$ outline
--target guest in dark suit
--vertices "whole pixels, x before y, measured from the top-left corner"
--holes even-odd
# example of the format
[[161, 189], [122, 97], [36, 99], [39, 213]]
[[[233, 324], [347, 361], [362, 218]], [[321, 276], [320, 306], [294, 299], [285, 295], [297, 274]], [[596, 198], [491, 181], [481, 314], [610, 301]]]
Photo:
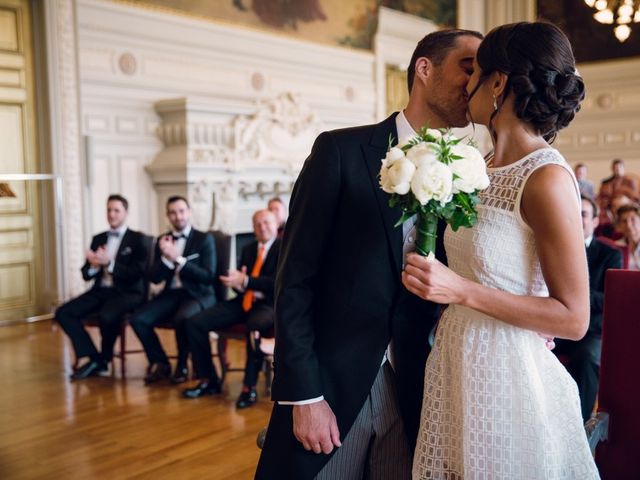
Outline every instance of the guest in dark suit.
[[165, 282], [164, 291], [134, 313], [130, 323], [142, 344], [149, 362], [148, 373], [145, 378], [145, 383], [150, 384], [170, 376], [170, 363], [154, 329], [159, 322], [168, 322], [174, 324], [178, 353], [177, 365], [171, 378], [172, 383], [181, 383], [187, 380], [188, 374], [187, 362], [189, 350], [185, 323], [188, 319], [201, 311], [214, 305], [216, 301], [213, 285], [216, 268], [216, 253], [213, 238], [207, 233], [196, 230], [190, 224], [190, 208], [186, 199], [180, 196], [172, 196], [167, 201], [167, 215], [173, 230], [160, 236], [157, 241], [155, 261], [150, 273], [150, 282], [157, 283]]
[[268, 203], [268, 210], [272, 212], [275, 215], [278, 227], [277, 230], [279, 239], [282, 239], [283, 236], [287, 218], [287, 208], [281, 198], [275, 197], [270, 199]]
[[437, 128], [466, 125], [466, 88], [481, 35], [477, 32], [448, 30], [432, 33], [419, 42], [411, 60], [408, 75], [410, 98], [406, 109], [375, 125], [324, 132], [317, 139], [294, 187], [276, 281], [276, 341], [272, 397], [275, 403], [256, 474], [257, 479], [286, 478], [306, 479], [353, 478], [386, 478], [410, 478], [412, 453], [418, 429], [426, 358], [429, 351], [428, 336], [439, 315], [440, 307], [411, 294], [400, 284], [404, 250], [410, 251], [416, 235], [411, 222], [394, 229], [402, 211], [389, 207], [389, 196], [380, 189], [378, 174], [390, 140], [412, 135], [426, 125]]
[[[86, 262], [82, 268], [82, 275], [85, 280], [94, 280], [93, 287], [87, 292], [63, 305], [56, 310], [55, 318], [71, 340], [78, 359], [88, 356], [88, 361], [71, 375], [71, 379], [82, 379], [107, 371], [113, 356], [113, 348], [120, 330], [123, 315], [137, 306], [143, 301], [144, 282], [144, 269], [148, 254], [143, 235], [127, 227], [128, 201], [120, 195], [110, 195], [107, 202], [107, 219], [111, 230], [93, 236], [90, 248], [86, 254]], [[81, 321], [88, 315], [98, 312], [101, 337], [101, 352], [97, 350]]]
[[[242, 251], [239, 270], [230, 271], [228, 275], [220, 277], [222, 283], [239, 293], [236, 298], [216, 305], [202, 312], [190, 320], [187, 326], [188, 336], [197, 375], [200, 381], [196, 387], [183, 391], [184, 397], [195, 398], [220, 392], [220, 384], [211, 357], [211, 349], [208, 332], [219, 330], [236, 324], [245, 323], [249, 332], [255, 331], [264, 332], [273, 327], [274, 317], [273, 299], [275, 275], [281, 241], [277, 237], [277, 225], [275, 216], [268, 210], [260, 210], [253, 215], [253, 226], [256, 240], [245, 246]], [[245, 408], [254, 405], [257, 400], [255, 387], [259, 371], [264, 357], [258, 346], [247, 338], [247, 357], [242, 391], [236, 403], [237, 408]]]
[[556, 347], [554, 352], [559, 355], [564, 355], [568, 357], [567, 369], [577, 383], [580, 397], [582, 414], [585, 421], [590, 417], [594, 406], [598, 388], [601, 345], [602, 317], [604, 302], [605, 272], [609, 269], [620, 269], [622, 264], [622, 255], [619, 251], [594, 238], [593, 233], [598, 224], [598, 213], [595, 201], [590, 198], [582, 196], [582, 220], [589, 272], [590, 300], [590, 319], [588, 331], [580, 341], [573, 341], [561, 339], [556, 340]]

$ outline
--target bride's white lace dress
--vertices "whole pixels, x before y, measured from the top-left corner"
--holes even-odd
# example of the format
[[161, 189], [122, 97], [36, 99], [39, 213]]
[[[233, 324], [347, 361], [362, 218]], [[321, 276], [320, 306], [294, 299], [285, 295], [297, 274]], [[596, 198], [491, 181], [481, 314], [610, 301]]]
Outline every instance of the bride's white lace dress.
[[[462, 479], [588, 480], [599, 477], [588, 447], [581, 417], [577, 388], [574, 381], [536, 333], [513, 326], [468, 308], [452, 305], [445, 312], [439, 324], [434, 347], [426, 365], [424, 402], [413, 468], [413, 479], [457, 480]], [[521, 295], [548, 296], [537, 255], [533, 234], [520, 216], [520, 201], [523, 188], [529, 175], [542, 165], [555, 164], [570, 169], [560, 154], [553, 148], [539, 149], [510, 166], [488, 169], [491, 186], [481, 194], [482, 204], [478, 206], [479, 221], [476, 227], [455, 232], [448, 228], [445, 234], [445, 244], [450, 268], [462, 276], [488, 286]]]

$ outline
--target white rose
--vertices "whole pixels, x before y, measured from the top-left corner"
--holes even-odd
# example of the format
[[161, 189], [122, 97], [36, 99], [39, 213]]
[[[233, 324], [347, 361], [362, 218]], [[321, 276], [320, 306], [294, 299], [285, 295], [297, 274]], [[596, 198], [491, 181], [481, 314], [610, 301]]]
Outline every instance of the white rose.
[[409, 192], [410, 187], [410, 183], [416, 169], [415, 165], [404, 156], [397, 160], [387, 169], [387, 173], [389, 184], [391, 187], [392, 193], [403, 195]]
[[386, 162], [383, 158], [382, 162], [382, 166], [380, 170], [380, 185], [383, 191], [390, 194], [395, 192], [393, 190], [393, 185], [391, 184], [388, 172], [388, 168], [386, 166]]
[[425, 205], [432, 199], [444, 203], [449, 202], [452, 197], [452, 185], [453, 175], [451, 169], [446, 165], [438, 161], [422, 165], [417, 169], [411, 182], [411, 190], [421, 205]]
[[486, 172], [486, 166], [483, 157], [477, 149], [469, 145], [458, 144], [451, 148], [453, 154], [463, 158], [455, 160], [450, 164], [451, 169], [457, 177], [453, 182], [453, 193], [463, 192], [470, 193], [487, 188], [489, 184], [489, 179]]
[[395, 161], [399, 160], [405, 156], [404, 152], [399, 148], [396, 146], [397, 147], [392, 147], [387, 153], [384, 160], [387, 168], [391, 167]]
[[437, 155], [437, 146], [432, 143], [422, 142], [412, 147], [407, 153], [406, 157], [416, 165], [416, 167], [424, 166], [430, 163], [435, 162], [439, 162]]

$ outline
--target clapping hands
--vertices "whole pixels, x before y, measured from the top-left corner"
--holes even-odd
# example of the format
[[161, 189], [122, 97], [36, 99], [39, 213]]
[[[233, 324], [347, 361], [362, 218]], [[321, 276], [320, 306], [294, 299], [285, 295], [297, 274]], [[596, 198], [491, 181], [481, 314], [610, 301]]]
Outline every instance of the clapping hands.
[[162, 254], [165, 258], [171, 262], [175, 262], [180, 255], [177, 249], [175, 241], [171, 235], [166, 235], [161, 237], [158, 243], [159, 248]]
[[90, 265], [95, 268], [99, 268], [107, 265], [111, 262], [112, 258], [109, 254], [105, 245], [101, 245], [94, 251], [89, 249], [86, 254], [86, 258]]
[[228, 276], [221, 275], [219, 278], [224, 286], [238, 290], [243, 290], [244, 288], [245, 280], [247, 276], [247, 270], [246, 266], [242, 266], [240, 270], [230, 270]]

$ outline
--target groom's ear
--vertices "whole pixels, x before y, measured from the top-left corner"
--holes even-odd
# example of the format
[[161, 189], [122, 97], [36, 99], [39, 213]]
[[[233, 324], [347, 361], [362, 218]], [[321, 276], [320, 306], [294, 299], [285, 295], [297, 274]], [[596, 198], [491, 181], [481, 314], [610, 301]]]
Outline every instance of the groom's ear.
[[415, 67], [415, 76], [414, 80], [420, 80], [424, 84], [429, 76], [432, 75], [433, 65], [431, 61], [426, 57], [420, 57], [416, 60]]

